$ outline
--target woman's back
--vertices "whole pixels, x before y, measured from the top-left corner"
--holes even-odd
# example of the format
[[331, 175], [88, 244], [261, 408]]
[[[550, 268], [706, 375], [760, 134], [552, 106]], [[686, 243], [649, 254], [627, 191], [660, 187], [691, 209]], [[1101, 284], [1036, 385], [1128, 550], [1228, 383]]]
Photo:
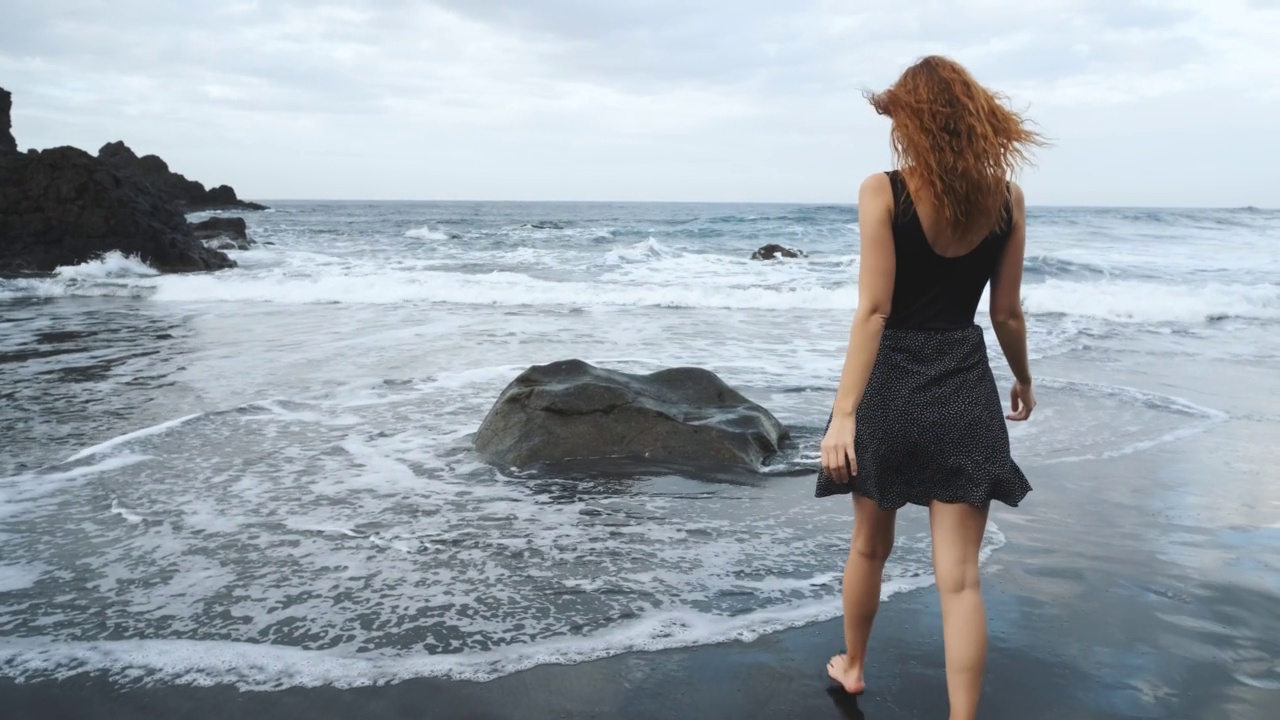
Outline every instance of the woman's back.
[[951, 235], [930, 208], [917, 205], [901, 172], [897, 170], [887, 173], [893, 189], [894, 207], [892, 228], [896, 259], [894, 287], [890, 314], [885, 327], [893, 329], [942, 330], [960, 329], [973, 325], [981, 297], [1001, 258], [1012, 229], [1011, 208], [1006, 211], [997, 226], [984, 233], [980, 230], [969, 237], [946, 237]]

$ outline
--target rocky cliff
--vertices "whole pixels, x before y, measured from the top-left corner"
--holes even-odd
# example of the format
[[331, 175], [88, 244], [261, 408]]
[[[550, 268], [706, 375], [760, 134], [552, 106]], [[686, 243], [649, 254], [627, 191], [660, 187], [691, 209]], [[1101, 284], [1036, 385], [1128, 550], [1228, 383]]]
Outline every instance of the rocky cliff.
[[258, 210], [267, 209], [263, 205], [239, 200], [234, 189], [224, 184], [207, 190], [202, 183], [187, 178], [181, 174], [172, 171], [164, 160], [155, 155], [138, 156], [121, 140], [104, 145], [99, 151], [97, 158], [121, 173], [132, 175], [145, 182], [185, 212], [234, 209], [239, 210]]
[[15, 152], [17, 151], [16, 142], [11, 131], [11, 94], [2, 88], [0, 88], [0, 154]]
[[[11, 94], [0, 88], [0, 273], [50, 272], [59, 267], [80, 264], [114, 251], [137, 257], [163, 272], [203, 271], [235, 267], [235, 263], [224, 253], [206, 248], [194, 234], [184, 215], [191, 207], [175, 199], [171, 186], [154, 187], [143, 175], [119, 169], [111, 163], [69, 146], [19, 154], [10, 130]], [[235, 199], [232, 190], [229, 195], [213, 193], [213, 200]]]

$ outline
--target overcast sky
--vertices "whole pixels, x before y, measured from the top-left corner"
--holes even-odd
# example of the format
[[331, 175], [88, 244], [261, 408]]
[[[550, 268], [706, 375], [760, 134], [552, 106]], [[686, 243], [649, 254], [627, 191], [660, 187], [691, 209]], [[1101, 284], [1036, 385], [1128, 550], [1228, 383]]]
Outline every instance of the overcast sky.
[[357, 0], [323, 3], [280, 0], [4, 0], [0, 30], [0, 85], [14, 92], [14, 130], [21, 147], [79, 146], [94, 152], [105, 142], [122, 138], [139, 153], [159, 153], [176, 170], [208, 184], [230, 183], [249, 198], [671, 200], [854, 202], [860, 178], [889, 165], [888, 121], [875, 115], [859, 93], [889, 84], [912, 60], [931, 52], [953, 56], [1028, 112], [1055, 143], [1022, 178], [1030, 203], [1043, 205], [1280, 206], [1280, 0]]

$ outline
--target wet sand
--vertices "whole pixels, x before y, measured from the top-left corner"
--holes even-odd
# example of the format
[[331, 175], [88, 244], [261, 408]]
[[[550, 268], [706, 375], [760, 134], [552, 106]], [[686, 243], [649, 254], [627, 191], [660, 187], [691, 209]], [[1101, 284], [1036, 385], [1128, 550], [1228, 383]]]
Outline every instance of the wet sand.
[[[1280, 716], [1280, 483], [1275, 482], [1280, 452], [1273, 447], [1279, 424], [1270, 416], [1234, 419], [1203, 434], [1126, 457], [1037, 467], [1032, 475], [1036, 488], [1023, 508], [992, 513], [1009, 541], [988, 563], [983, 578], [992, 635], [982, 711], [985, 718], [1139, 718], [1273, 720]], [[840, 624], [833, 621], [767, 636], [756, 641], [620, 656], [574, 666], [544, 666], [482, 684], [430, 679], [352, 690], [325, 688], [246, 694], [229, 687], [119, 688], [105, 680], [83, 678], [20, 685], [0, 680], [0, 717], [14, 720], [176, 718], [430, 718], [480, 720], [539, 718], [867, 718], [872, 720], [947, 717], [937, 594], [931, 589], [894, 597], [882, 606], [872, 641], [868, 693], [856, 700], [832, 689], [822, 667], [840, 647]]]

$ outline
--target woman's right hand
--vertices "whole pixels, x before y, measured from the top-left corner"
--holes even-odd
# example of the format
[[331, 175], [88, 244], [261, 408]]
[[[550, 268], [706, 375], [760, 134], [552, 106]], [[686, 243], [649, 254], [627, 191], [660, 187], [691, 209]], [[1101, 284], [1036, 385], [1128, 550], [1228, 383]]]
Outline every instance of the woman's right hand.
[[853, 414], [835, 413], [832, 418], [830, 425], [821, 445], [821, 460], [823, 469], [832, 480], [840, 484], [847, 483], [851, 475], [857, 475], [857, 463], [854, 445], [856, 430], [856, 420]]
[[1030, 381], [1029, 383], [1015, 382], [1011, 392], [1011, 412], [1005, 417], [1013, 421], [1026, 421], [1030, 416], [1036, 404]]

